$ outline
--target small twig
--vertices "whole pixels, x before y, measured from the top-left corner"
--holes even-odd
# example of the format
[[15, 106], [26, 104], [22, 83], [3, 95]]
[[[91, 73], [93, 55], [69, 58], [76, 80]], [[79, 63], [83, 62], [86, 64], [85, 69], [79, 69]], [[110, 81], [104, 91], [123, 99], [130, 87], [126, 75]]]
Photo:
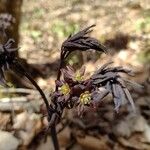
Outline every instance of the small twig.
[[0, 89], [0, 93], [18, 93], [31, 94], [35, 94], [39, 93], [35, 90], [22, 88], [2, 88], [4, 89]]
[[14, 97], [8, 98], [10, 97], [2, 98], [0, 99], [0, 103], [13, 103], [11, 102], [16, 103], [21, 103], [28, 102], [27, 97], [23, 96], [19, 97]]

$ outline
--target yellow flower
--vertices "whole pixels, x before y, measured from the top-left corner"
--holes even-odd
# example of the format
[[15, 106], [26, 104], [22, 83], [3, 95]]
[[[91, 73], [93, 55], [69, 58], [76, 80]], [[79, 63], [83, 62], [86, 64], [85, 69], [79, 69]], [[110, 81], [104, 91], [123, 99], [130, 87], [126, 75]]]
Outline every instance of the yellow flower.
[[74, 76], [75, 81], [83, 81], [84, 77], [83, 79], [83, 75], [81, 75], [81, 74], [78, 70], [75, 74], [75, 78]]
[[80, 103], [84, 105], [90, 104], [91, 102], [91, 93], [88, 91], [86, 91], [80, 95]]
[[70, 88], [68, 84], [66, 83], [67, 84], [63, 84], [60, 88], [60, 92], [65, 95], [68, 95], [70, 92]]

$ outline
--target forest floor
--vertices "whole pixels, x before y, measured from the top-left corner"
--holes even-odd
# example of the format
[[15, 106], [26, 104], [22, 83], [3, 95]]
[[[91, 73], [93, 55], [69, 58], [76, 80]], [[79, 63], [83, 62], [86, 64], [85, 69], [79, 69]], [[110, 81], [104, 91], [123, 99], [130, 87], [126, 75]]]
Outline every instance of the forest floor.
[[[96, 38], [109, 48], [110, 52], [108, 55], [91, 52], [80, 55], [75, 52], [68, 61], [71, 64], [75, 64], [75, 68], [80, 68], [83, 63], [86, 67], [86, 74], [88, 76], [105, 63], [109, 61], [113, 61], [115, 66], [123, 66], [132, 69], [137, 75], [131, 79], [144, 86], [144, 89], [134, 89], [130, 87], [131, 94], [135, 102], [137, 111], [134, 115], [128, 106], [122, 107], [118, 115], [114, 110], [113, 103], [109, 100], [103, 103], [101, 108], [95, 113], [88, 113], [83, 119], [76, 116], [74, 111], [66, 110], [65, 115], [65, 119], [57, 126], [58, 130], [62, 127], [64, 128], [58, 135], [62, 150], [119, 150], [150, 150], [150, 5], [147, 0], [126, 0], [122, 1], [118, 0], [91, 0], [61, 0], [63, 1], [56, 0], [52, 2], [44, 0], [30, 0], [31, 1], [24, 0], [22, 8], [22, 19], [20, 27], [20, 40], [19, 47], [20, 57], [24, 58], [31, 65], [36, 69], [38, 73], [31, 72], [37, 82], [47, 95], [54, 90], [54, 86], [59, 62], [60, 50], [62, 42], [71, 34], [93, 24], [97, 24], [90, 36]], [[12, 143], [21, 150], [46, 150], [53, 149], [51, 140], [48, 136], [47, 142], [44, 144], [44, 133], [47, 123], [46, 118], [42, 117], [41, 108], [43, 104], [38, 93], [34, 90], [29, 90], [22, 87], [21, 89], [12, 89], [3, 92], [9, 94], [0, 100], [0, 128], [4, 133], [0, 133], [12, 139]], [[13, 138], [9, 135], [5, 135], [5, 131], [9, 131], [6, 133], [13, 133]], [[7, 107], [4, 109], [4, 102], [7, 102]], [[22, 95], [13, 93], [27, 93]], [[32, 86], [26, 84], [29, 88]], [[4, 146], [8, 143], [3, 143]]]

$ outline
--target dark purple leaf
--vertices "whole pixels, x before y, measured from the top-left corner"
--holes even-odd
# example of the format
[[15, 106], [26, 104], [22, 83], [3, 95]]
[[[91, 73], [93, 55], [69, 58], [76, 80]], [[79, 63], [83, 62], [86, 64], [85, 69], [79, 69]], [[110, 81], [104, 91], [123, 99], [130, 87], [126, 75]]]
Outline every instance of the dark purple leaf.
[[135, 113], [135, 107], [134, 102], [130, 94], [130, 93], [127, 88], [124, 88], [124, 91], [126, 95], [127, 99], [130, 103], [133, 110]]
[[69, 36], [67, 40], [63, 42], [61, 49], [61, 50], [63, 54], [67, 52], [68, 51], [69, 53], [73, 51], [78, 50], [85, 51], [91, 49], [98, 51], [101, 51], [106, 53], [108, 51], [105, 46], [104, 46], [101, 44], [100, 43], [97, 39], [86, 36], [86, 35], [92, 31], [91, 29], [90, 31], [91, 28], [95, 26], [96, 25], [91, 25], [93, 26], [88, 27], [85, 29], [79, 32], [72, 36], [72, 35]]

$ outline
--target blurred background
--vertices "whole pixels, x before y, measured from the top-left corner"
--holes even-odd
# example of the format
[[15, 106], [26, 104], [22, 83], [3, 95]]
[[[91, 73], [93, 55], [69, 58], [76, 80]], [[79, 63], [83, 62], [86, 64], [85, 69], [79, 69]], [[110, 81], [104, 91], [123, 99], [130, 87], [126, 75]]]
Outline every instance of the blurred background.
[[[88, 76], [105, 63], [109, 61], [113, 61], [115, 66], [121, 66], [132, 69], [137, 75], [131, 79], [144, 86], [144, 89], [134, 89], [129, 86], [130, 91], [136, 105], [137, 113], [133, 114], [128, 106], [122, 107], [117, 115], [114, 109], [113, 102], [109, 99], [103, 102], [101, 107], [94, 113], [89, 112], [84, 118], [79, 118], [74, 112], [74, 110], [67, 110], [64, 114], [64, 118], [57, 128], [60, 131], [58, 135], [60, 145], [62, 150], [150, 150], [150, 0], [70, 0], [57, 0], [53, 1], [41, 0], [0, 0], [0, 14], [6, 13], [11, 14], [14, 19], [8, 31], [8, 36], [16, 41], [15, 46], [19, 46], [19, 50], [16, 55], [21, 59], [22, 63], [29, 72], [48, 96], [53, 91], [59, 62], [60, 50], [62, 42], [71, 34], [75, 33], [84, 28], [93, 24], [97, 24], [93, 31], [90, 35], [96, 38], [108, 48], [110, 52], [108, 55], [95, 52], [80, 53], [76, 52], [71, 55], [67, 61], [71, 65], [78, 69], [84, 64], [86, 67], [86, 75]], [[44, 132], [47, 125], [46, 118], [41, 117], [44, 111], [43, 103], [37, 91], [33, 87], [27, 79], [21, 76], [17, 76], [11, 72], [7, 76], [10, 82], [11, 88], [7, 89], [0, 88], [0, 150], [52, 150], [53, 146], [50, 137], [44, 144]]]

